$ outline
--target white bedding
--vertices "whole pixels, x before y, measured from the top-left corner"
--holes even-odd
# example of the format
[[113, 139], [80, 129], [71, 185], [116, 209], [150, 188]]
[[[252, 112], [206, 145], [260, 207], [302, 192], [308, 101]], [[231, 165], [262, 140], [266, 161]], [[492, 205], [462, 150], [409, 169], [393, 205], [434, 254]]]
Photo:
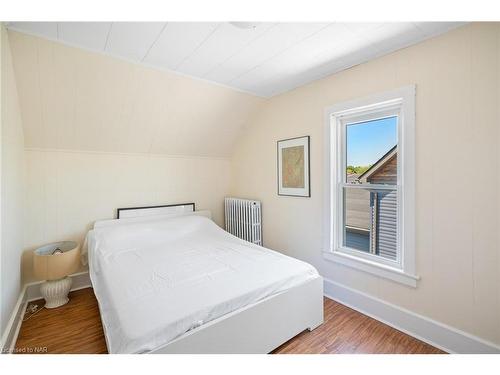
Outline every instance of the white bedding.
[[108, 349], [112, 353], [140, 353], [152, 351], [202, 324], [303, 283], [318, 276], [317, 271], [308, 264], [273, 251], [241, 240], [222, 230], [208, 218], [199, 216], [180, 216], [172, 218], [153, 218], [142, 221], [109, 226], [98, 227], [90, 231], [87, 237], [91, 281], [99, 303]]

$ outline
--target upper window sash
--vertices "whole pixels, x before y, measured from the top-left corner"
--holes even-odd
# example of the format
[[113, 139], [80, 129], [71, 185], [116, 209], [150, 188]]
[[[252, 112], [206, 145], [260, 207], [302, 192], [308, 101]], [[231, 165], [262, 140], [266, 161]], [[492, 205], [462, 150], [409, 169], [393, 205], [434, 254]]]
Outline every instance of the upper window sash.
[[[337, 176], [339, 182], [346, 184], [347, 154], [347, 126], [359, 124], [365, 122], [374, 121], [391, 117], [397, 117], [397, 122], [396, 133], [397, 139], [397, 148], [398, 156], [400, 152], [401, 154], [402, 148], [399, 143], [400, 126], [401, 126], [400, 110], [401, 102], [393, 108], [389, 109], [384, 108], [378, 113], [373, 113], [372, 117], [370, 113], [359, 116], [351, 116], [338, 119], [337, 123], [340, 140], [338, 147], [338, 149], [341, 154], [340, 158], [337, 158], [337, 169], [342, 176]], [[397, 181], [396, 186], [401, 184], [400, 172], [401, 164], [398, 158], [397, 169]], [[375, 186], [375, 184], [370, 184], [370, 186]], [[381, 184], [378, 186], [386, 186]]]
[[[400, 145], [400, 130], [401, 112], [400, 112], [402, 101], [401, 99], [396, 99], [374, 104], [338, 112], [331, 114], [330, 118], [334, 128], [331, 137], [337, 140], [337, 144], [333, 152], [337, 154], [333, 159], [336, 172], [335, 179], [335, 183], [343, 182], [346, 183], [346, 177], [345, 172], [347, 165], [346, 156], [347, 158], [346, 137], [346, 129], [348, 125], [353, 125], [359, 123], [381, 119], [396, 116], [398, 119], [397, 133], [398, 145], [398, 154], [401, 148]], [[401, 185], [400, 172], [400, 163], [398, 158], [398, 180], [397, 185]], [[340, 157], [338, 154], [335, 150], [340, 150]]]

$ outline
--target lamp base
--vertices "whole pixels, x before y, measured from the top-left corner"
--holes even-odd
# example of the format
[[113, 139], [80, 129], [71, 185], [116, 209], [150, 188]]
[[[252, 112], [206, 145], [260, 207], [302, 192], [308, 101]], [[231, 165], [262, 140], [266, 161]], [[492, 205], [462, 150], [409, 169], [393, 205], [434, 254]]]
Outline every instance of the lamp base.
[[41, 294], [46, 301], [45, 306], [47, 308], [55, 308], [61, 306], [65, 304], [69, 301], [68, 294], [71, 288], [72, 280], [70, 277], [65, 277], [58, 280], [53, 280], [47, 281], [41, 284], [40, 289]]

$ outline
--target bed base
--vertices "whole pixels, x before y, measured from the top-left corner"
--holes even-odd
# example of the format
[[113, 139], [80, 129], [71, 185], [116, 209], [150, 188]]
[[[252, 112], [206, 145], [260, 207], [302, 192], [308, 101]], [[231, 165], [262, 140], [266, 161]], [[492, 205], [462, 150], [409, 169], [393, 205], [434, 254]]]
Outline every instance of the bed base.
[[205, 324], [187, 333], [165, 345], [149, 353], [152, 354], [235, 354], [268, 353], [306, 329], [311, 331], [323, 323], [323, 281], [321, 277], [317, 277], [303, 284], [276, 295], [270, 297]]

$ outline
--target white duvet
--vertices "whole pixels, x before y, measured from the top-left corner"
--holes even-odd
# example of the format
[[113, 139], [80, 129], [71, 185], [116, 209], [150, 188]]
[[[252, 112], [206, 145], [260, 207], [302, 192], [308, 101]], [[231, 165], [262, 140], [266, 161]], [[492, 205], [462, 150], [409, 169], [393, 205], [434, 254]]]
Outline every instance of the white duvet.
[[87, 239], [91, 280], [98, 300], [108, 348], [111, 353], [139, 353], [152, 351], [202, 324], [303, 283], [318, 276], [317, 271], [309, 264], [239, 239], [222, 230], [208, 218], [200, 216], [180, 216], [180, 217], [156, 219], [95, 228], [88, 233]]

